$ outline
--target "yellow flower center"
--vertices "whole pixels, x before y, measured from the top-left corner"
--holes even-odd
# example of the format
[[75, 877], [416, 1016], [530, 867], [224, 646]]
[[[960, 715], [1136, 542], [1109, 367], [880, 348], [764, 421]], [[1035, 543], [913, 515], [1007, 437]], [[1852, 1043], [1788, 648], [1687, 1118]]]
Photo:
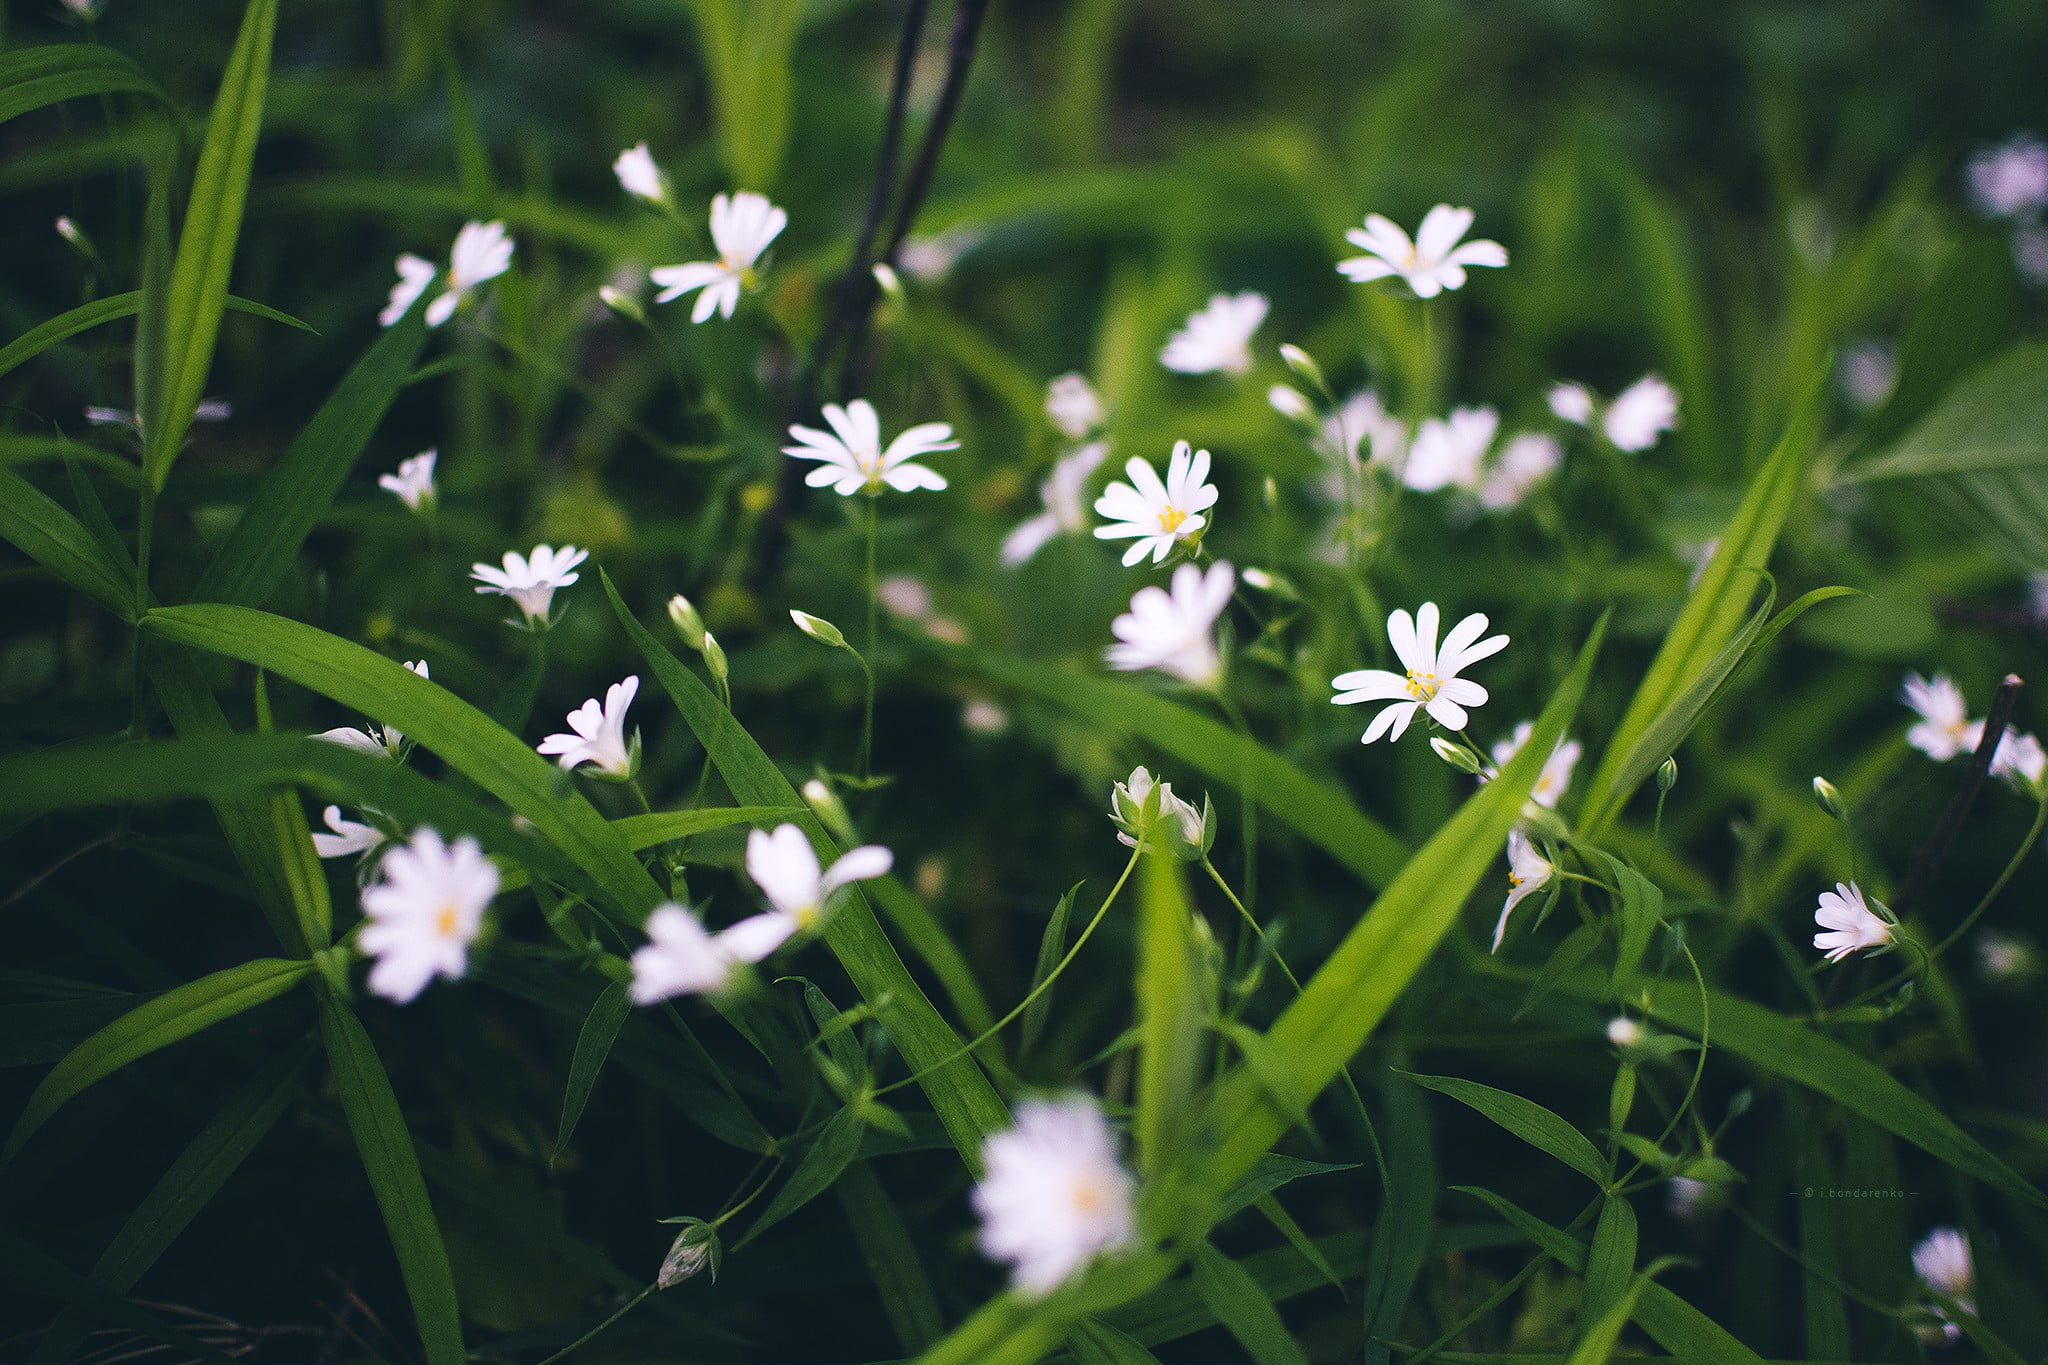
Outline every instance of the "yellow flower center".
[[1176, 533], [1190, 515], [1168, 504], [1159, 512], [1159, 520], [1162, 532]]
[[1107, 1193], [1099, 1180], [1088, 1179], [1077, 1182], [1072, 1188], [1070, 1197], [1076, 1210], [1084, 1214], [1092, 1215], [1101, 1211], [1108, 1202]]
[[1518, 887], [1522, 884], [1523, 878], [1518, 874], [1510, 872], [1509, 877], [1510, 886], [1511, 890]]
[[793, 917], [800, 929], [805, 932], [811, 931], [816, 925], [820, 916], [820, 906], [813, 904], [799, 908], [793, 912]]
[[1407, 673], [1406, 691], [1417, 701], [1425, 702], [1433, 698], [1441, 688], [1442, 682], [1434, 672], [1419, 674], [1411, 668]]
[[453, 903], [445, 903], [440, 907], [435, 920], [435, 927], [438, 934], [444, 937], [452, 937], [457, 930], [458, 914]]

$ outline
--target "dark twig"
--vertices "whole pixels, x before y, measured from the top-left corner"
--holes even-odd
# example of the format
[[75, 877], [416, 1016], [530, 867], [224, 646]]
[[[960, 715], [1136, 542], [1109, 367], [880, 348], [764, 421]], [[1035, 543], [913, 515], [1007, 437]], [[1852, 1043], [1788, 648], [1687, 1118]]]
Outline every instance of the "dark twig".
[[2007, 730], [2023, 681], [2015, 674], [2009, 674], [2000, 682], [1984, 723], [1982, 735], [1960, 783], [1929, 840], [1919, 848], [1891, 904], [1894, 912], [1902, 917], [1928, 892], [1963, 826], [1991, 768], [1999, 744]]

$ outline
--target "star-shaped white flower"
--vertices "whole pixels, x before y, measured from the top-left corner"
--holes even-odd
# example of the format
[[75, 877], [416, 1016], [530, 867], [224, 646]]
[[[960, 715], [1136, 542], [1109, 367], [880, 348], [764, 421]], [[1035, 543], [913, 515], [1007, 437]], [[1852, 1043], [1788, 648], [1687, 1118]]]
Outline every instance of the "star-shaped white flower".
[[1445, 290], [1456, 290], [1466, 283], [1466, 267], [1504, 267], [1509, 262], [1505, 247], [1489, 239], [1460, 243], [1475, 218], [1472, 210], [1438, 203], [1425, 217], [1413, 241], [1404, 230], [1382, 215], [1368, 214], [1362, 228], [1346, 232], [1346, 239], [1369, 254], [1340, 261], [1336, 269], [1354, 282], [1366, 282], [1393, 276], [1402, 277], [1419, 299], [1430, 299]]
[[771, 832], [751, 830], [746, 850], [745, 869], [771, 905], [771, 911], [742, 920], [718, 937], [737, 961], [759, 962], [795, 934], [816, 929], [832, 895], [847, 884], [885, 876], [893, 865], [893, 853], [878, 845], [864, 845], [848, 851], [822, 871], [813, 845], [798, 825], [785, 823]]
[[572, 571], [587, 558], [587, 552], [567, 544], [558, 551], [542, 543], [535, 548], [529, 558], [511, 550], [504, 554], [502, 569], [481, 562], [473, 564], [471, 576], [479, 581], [477, 593], [503, 595], [511, 598], [520, 609], [527, 627], [544, 626], [549, 622], [553, 595], [559, 589], [575, 583], [580, 576]]
[[[1583, 749], [1577, 741], [1561, 738], [1545, 762], [1531, 791], [1531, 799], [1539, 806], [1554, 809], [1568, 787], [1573, 771]], [[1496, 772], [1506, 767], [1527, 743], [1533, 729], [1532, 722], [1524, 721], [1517, 724], [1509, 739], [1496, 743], [1491, 750]]]
[[1055, 428], [1070, 440], [1083, 441], [1105, 421], [1105, 412], [1101, 400], [1086, 378], [1077, 372], [1070, 372], [1054, 378], [1049, 385], [1044, 409]]
[[1094, 530], [1099, 539], [1138, 538], [1122, 558], [1127, 568], [1149, 554], [1157, 565], [1179, 544], [1193, 548], [1209, 520], [1202, 514], [1216, 503], [1219, 493], [1207, 480], [1212, 458], [1207, 450], [1193, 451], [1186, 440], [1176, 441], [1164, 483], [1143, 458], [1131, 457], [1125, 468], [1131, 482], [1112, 482], [1095, 503], [1095, 511], [1111, 522]]
[[1159, 357], [1164, 368], [1186, 374], [1221, 372], [1239, 376], [1251, 369], [1250, 339], [1269, 311], [1269, 300], [1258, 292], [1247, 291], [1232, 295], [1216, 293], [1204, 308], [1189, 316], [1182, 329], [1172, 335]]
[[1972, 156], [1967, 168], [1967, 181], [1972, 201], [1979, 212], [1989, 218], [2029, 219], [2048, 207], [2048, 146], [2037, 135], [2022, 132], [1999, 144], [1984, 147]]
[[369, 852], [385, 840], [385, 834], [374, 826], [346, 819], [337, 805], [327, 805], [323, 812], [323, 821], [332, 833], [312, 832], [310, 836], [317, 856], [322, 860]]
[[1900, 699], [1921, 718], [1907, 731], [1906, 739], [1910, 745], [1937, 761], [1948, 761], [1966, 748], [1974, 748], [1965, 699], [1954, 681], [1942, 673], [1929, 679], [1910, 672], [1905, 676]]
[[1520, 828], [1510, 832], [1507, 847], [1510, 889], [1499, 918], [1493, 938], [1491, 951], [1496, 953], [1501, 945], [1511, 912], [1527, 897], [1548, 884], [1555, 869], [1536, 849]]
[[434, 473], [438, 450], [429, 449], [401, 462], [395, 474], [382, 474], [378, 480], [379, 487], [391, 492], [400, 498], [407, 508], [415, 512], [431, 510], [436, 496]]
[[657, 205], [666, 203], [668, 199], [667, 186], [646, 142], [643, 141], [620, 153], [613, 163], [613, 169], [622, 188], [628, 193]]
[[1860, 888], [1854, 883], [1837, 883], [1833, 891], [1819, 893], [1815, 922], [1825, 931], [1814, 936], [1814, 946], [1823, 951], [1829, 963], [1837, 963], [1853, 952], [1881, 948], [1892, 942], [1891, 926], [1870, 909]]
[[1027, 1099], [1016, 1107], [1016, 1127], [990, 1136], [983, 1149], [984, 1174], [973, 1195], [973, 1205], [982, 1222], [979, 1241], [985, 1256], [1014, 1266], [1014, 1287], [1022, 1294], [1040, 1297], [1062, 1284], [1097, 1255], [1136, 1244], [1135, 1182], [1118, 1161], [1116, 1139], [1093, 1100], [1075, 1095], [1055, 1100]]
[[1479, 484], [1478, 497], [1483, 506], [1493, 511], [1505, 511], [1519, 504], [1532, 488], [1562, 464], [1563, 448], [1553, 436], [1541, 433], [1521, 433], [1508, 441]]
[[1058, 461], [1040, 490], [1045, 511], [1017, 525], [1003, 541], [1000, 553], [1003, 564], [1012, 567], [1024, 563], [1057, 534], [1079, 532], [1087, 527], [1087, 511], [1083, 493], [1084, 485], [1108, 455], [1109, 443], [1098, 441], [1082, 447]]
[[1373, 743], [1384, 735], [1397, 741], [1420, 708], [1448, 730], [1463, 730], [1469, 719], [1466, 708], [1485, 704], [1489, 694], [1479, 683], [1458, 676], [1465, 668], [1502, 650], [1510, 641], [1505, 634], [1480, 639], [1489, 624], [1485, 614], [1470, 614], [1453, 627], [1438, 648], [1439, 611], [1435, 603], [1424, 603], [1412, 619], [1405, 609], [1396, 609], [1388, 619], [1389, 642], [1405, 670], [1405, 675], [1377, 669], [1355, 670], [1335, 677], [1333, 704], [1346, 705], [1370, 701], [1392, 702], [1378, 713], [1363, 734], [1362, 743]]
[[397, 258], [398, 282], [391, 290], [386, 308], [380, 313], [379, 324], [389, 327], [402, 318], [415, 302], [440, 277], [447, 288], [428, 305], [425, 318], [429, 328], [443, 325], [475, 288], [508, 270], [514, 249], [503, 222], [470, 222], [459, 231], [451, 251], [451, 264], [444, 277], [436, 264], [408, 253]]
[[[316, 734], [313, 738], [374, 755], [399, 760], [404, 756], [405, 735], [395, 727], [368, 723], [362, 728], [338, 727]], [[430, 676], [426, 660], [406, 661], [404, 667], [423, 679]]]
[[646, 1005], [685, 994], [709, 994], [724, 990], [741, 963], [721, 937], [706, 930], [696, 915], [683, 907], [669, 902], [654, 909], [645, 926], [649, 942], [632, 954], [629, 996], [635, 1004]]
[[368, 921], [356, 937], [359, 948], [376, 961], [367, 978], [370, 990], [402, 1004], [414, 999], [435, 975], [459, 979], [465, 972], [467, 949], [481, 927], [484, 910], [498, 889], [499, 875], [474, 839], [464, 837], [447, 846], [433, 828], [421, 827], [408, 843], [391, 848], [383, 857], [378, 880], [362, 892], [362, 907]]
[[1449, 486], [1470, 491], [1479, 488], [1485, 455], [1498, 431], [1499, 415], [1491, 406], [1456, 408], [1447, 419], [1428, 418], [1421, 423], [1407, 456], [1402, 482], [1415, 491], [1433, 491]]
[[654, 302], [667, 303], [691, 290], [701, 290], [692, 313], [692, 323], [704, 323], [715, 310], [730, 320], [742, 290], [755, 284], [758, 259], [787, 224], [787, 213], [761, 194], [743, 190], [731, 196], [715, 195], [710, 212], [710, 232], [719, 257], [716, 261], [694, 262], [652, 269], [649, 276], [660, 289]]
[[1679, 401], [1676, 391], [1655, 373], [1643, 376], [1604, 407], [1587, 386], [1573, 382], [1559, 383], [1547, 394], [1547, 402], [1555, 416], [1579, 426], [1593, 427], [1597, 413], [1599, 429], [1618, 450], [1633, 454], [1649, 449], [1663, 433], [1674, 428]]
[[1224, 668], [1211, 631], [1234, 593], [1235, 575], [1231, 565], [1221, 561], [1205, 572], [1192, 564], [1181, 564], [1175, 571], [1168, 590], [1155, 586], [1142, 587], [1131, 599], [1129, 612], [1114, 619], [1111, 629], [1120, 642], [1107, 648], [1106, 659], [1111, 667], [1125, 672], [1157, 667], [1198, 687], [1213, 688], [1221, 682]]
[[549, 734], [536, 748], [543, 756], [557, 756], [560, 766], [566, 771], [588, 762], [613, 778], [626, 779], [632, 775], [638, 740], [629, 744], [625, 734], [626, 713], [638, 691], [638, 675], [631, 675], [608, 687], [602, 704], [590, 698], [566, 717], [573, 733]]
[[782, 448], [787, 456], [821, 462], [804, 479], [809, 487], [831, 486], [844, 497], [858, 492], [878, 495], [885, 486], [900, 491], [946, 489], [948, 481], [934, 470], [912, 462], [918, 457], [959, 447], [948, 423], [928, 423], [911, 427], [882, 448], [878, 415], [869, 401], [857, 398], [844, 407], [826, 403], [822, 413], [832, 429], [830, 433], [799, 425], [790, 426], [790, 435], [801, 444]]

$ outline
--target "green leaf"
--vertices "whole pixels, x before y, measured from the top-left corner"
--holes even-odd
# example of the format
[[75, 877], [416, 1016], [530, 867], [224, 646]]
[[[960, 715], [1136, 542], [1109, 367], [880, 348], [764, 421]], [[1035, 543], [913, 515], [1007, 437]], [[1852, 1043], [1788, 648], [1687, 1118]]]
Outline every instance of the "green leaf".
[[1634, 1314], [1642, 1295], [1652, 1282], [1645, 1277], [1637, 1277], [1588, 1329], [1568, 1359], [1567, 1365], [1606, 1365], [1617, 1346], [1623, 1329]]
[[217, 1365], [232, 1365], [234, 1360], [198, 1336], [192, 1335], [137, 1307], [127, 1297], [105, 1293], [93, 1282], [19, 1237], [12, 1229], [11, 1222], [0, 1222], [0, 1274], [12, 1292], [17, 1290], [61, 1300], [91, 1312], [98, 1319], [119, 1324], [144, 1338], [158, 1342], [175, 1353], [172, 1359], [198, 1359]]
[[168, 107], [173, 103], [158, 82], [127, 56], [94, 42], [33, 47], [0, 54], [0, 122], [65, 99], [89, 95], [132, 93], [147, 95]]
[[393, 1246], [420, 1332], [428, 1365], [464, 1365], [466, 1359], [453, 1274], [412, 1142], [387, 1074], [362, 1023], [344, 1003], [330, 998], [322, 1003], [321, 1032], [332, 1070], [334, 1085]]
[[1290, 1335], [1271, 1300], [1239, 1265], [1205, 1242], [1196, 1247], [1190, 1264], [1196, 1292], [1257, 1365], [1308, 1365], [1307, 1356]]
[[1379, 1218], [1374, 1224], [1365, 1275], [1366, 1290], [1362, 1313], [1366, 1334], [1365, 1365], [1388, 1365], [1393, 1356], [1389, 1344], [1397, 1339], [1428, 1252], [1439, 1183], [1427, 1110], [1418, 1092], [1390, 1070], [1382, 1075], [1381, 1091], [1385, 1108], [1385, 1184]]
[[943, 1317], [915, 1241], [904, 1223], [897, 1202], [882, 1185], [868, 1160], [852, 1162], [834, 1187], [876, 1288], [883, 1308], [903, 1349], [910, 1354], [920, 1353], [943, 1335]]
[[311, 971], [311, 963], [278, 959], [259, 959], [217, 972], [158, 995], [92, 1035], [59, 1062], [35, 1089], [0, 1154], [0, 1163], [10, 1160], [24, 1142], [71, 1098], [125, 1065], [283, 994]]
[[1157, 1358], [1138, 1341], [1104, 1322], [1088, 1319], [1076, 1324], [1066, 1339], [1079, 1365], [1159, 1365]]
[[774, 1199], [733, 1248], [735, 1252], [831, 1187], [859, 1152], [864, 1125], [854, 1107], [848, 1105], [828, 1119]]
[[734, 184], [761, 191], [772, 188], [787, 144], [793, 87], [792, 55], [805, 13], [804, 0], [691, 0], [690, 9], [695, 18], [712, 89], [718, 147]]
[[1137, 984], [1137, 1012], [1140, 1034], [1134, 1125], [1139, 1169], [1150, 1174], [1162, 1170], [1187, 1134], [1187, 1118], [1200, 1075], [1203, 1036], [1199, 973], [1187, 899], [1177, 860], [1164, 852], [1147, 852], [1141, 860]]
[[1326, 1163], [1269, 1152], [1261, 1155], [1247, 1174], [1223, 1196], [1218, 1205], [1218, 1221], [1234, 1215], [1263, 1197], [1295, 1180], [1318, 1175], [1358, 1169], [1359, 1163]]
[[0, 538], [4, 538], [71, 587], [101, 602], [124, 619], [132, 619], [135, 613], [133, 566], [111, 563], [90, 532], [73, 514], [13, 471], [0, 466]]
[[1638, 1242], [1638, 1225], [1633, 1209], [1626, 1197], [1611, 1192], [1604, 1195], [1589, 1254], [1580, 1309], [1580, 1322], [1585, 1324], [1589, 1339], [1598, 1332], [1598, 1325], [1625, 1296], [1633, 1274]]
[[1604, 1187], [1611, 1177], [1606, 1164], [1595, 1146], [1569, 1123], [1551, 1111], [1519, 1095], [1460, 1078], [1401, 1073], [1416, 1084], [1458, 1100], [1516, 1136]]
[[578, 1036], [565, 1089], [557, 1136], [550, 1160], [551, 1166], [567, 1146], [617, 1036], [632, 1008], [625, 982], [614, 982], [600, 994], [591, 1009]]
[[[1077, 882], [1058, 901], [1042, 936], [1032, 978], [1031, 989], [1035, 991], [1049, 976], [1067, 950], [1067, 929], [1071, 908], [1082, 883]], [[1027, 1004], [1021, 1020], [1019, 1054], [1031, 1051], [1050, 1013], [1054, 991], [1047, 991]]]
[[[141, 311], [143, 295], [140, 290], [90, 301], [38, 325], [0, 349], [0, 376], [52, 346], [106, 322], [133, 315]], [[229, 294], [225, 302], [228, 309], [268, 319], [311, 333], [315, 330], [307, 323], [293, 316], [251, 300]]]
[[162, 388], [141, 414], [145, 440], [144, 471], [153, 486], [161, 488], [184, 441], [210, 370], [244, 209], [266, 95], [278, 0], [250, 0], [209, 122], [169, 279], [165, 304]]

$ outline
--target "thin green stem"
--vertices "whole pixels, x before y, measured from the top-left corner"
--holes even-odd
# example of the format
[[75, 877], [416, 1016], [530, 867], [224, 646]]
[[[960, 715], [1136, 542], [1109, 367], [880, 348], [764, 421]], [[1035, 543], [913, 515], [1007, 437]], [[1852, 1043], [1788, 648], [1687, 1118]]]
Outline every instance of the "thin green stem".
[[877, 648], [879, 615], [879, 588], [877, 558], [879, 499], [870, 495], [865, 530], [865, 563], [867, 587], [866, 653], [856, 655], [862, 666], [866, 683], [866, 692], [860, 758], [860, 770], [863, 782], [871, 778], [872, 739], [875, 704], [875, 679], [868, 658], [873, 656]]
[[1241, 800], [1241, 831], [1246, 885], [1245, 900], [1255, 902], [1257, 883], [1257, 805], [1253, 779], [1249, 766], [1249, 758], [1254, 743], [1248, 723], [1243, 714], [1226, 692], [1219, 688], [1216, 693], [1219, 703], [1245, 745], [1246, 763], [1241, 769], [1238, 783]]
[[539, 1365], [554, 1365], [581, 1348], [614, 1325], [642, 1301], [655, 1291], [657, 1284], [650, 1283], [601, 1323], [560, 1351], [542, 1361]]

